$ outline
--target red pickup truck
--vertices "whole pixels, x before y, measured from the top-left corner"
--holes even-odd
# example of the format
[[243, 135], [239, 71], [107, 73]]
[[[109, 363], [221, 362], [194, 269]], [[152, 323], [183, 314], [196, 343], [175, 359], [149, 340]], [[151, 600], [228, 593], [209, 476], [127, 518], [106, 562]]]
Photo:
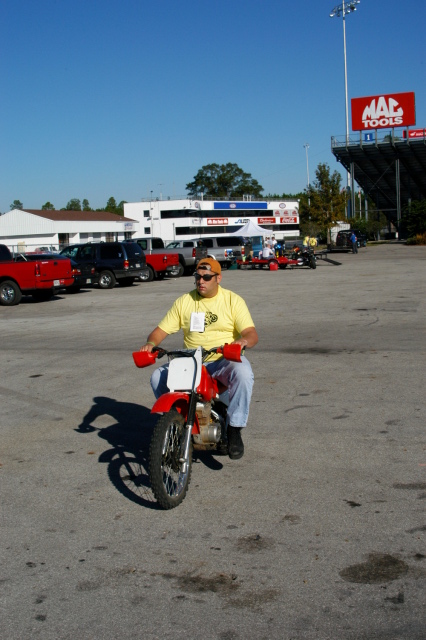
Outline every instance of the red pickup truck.
[[166, 275], [174, 277], [179, 277], [181, 274], [179, 268], [179, 258], [177, 253], [168, 253], [150, 254], [145, 252], [147, 271], [140, 279], [142, 281], [151, 281], [155, 278], [156, 279], [162, 280]]
[[19, 304], [23, 295], [32, 295], [34, 299], [41, 301], [50, 299], [57, 289], [69, 286], [74, 283], [70, 259], [61, 259], [55, 260], [53, 255], [50, 260], [44, 259], [22, 262], [15, 262], [11, 253], [6, 245], [0, 245], [0, 306], [11, 306]]

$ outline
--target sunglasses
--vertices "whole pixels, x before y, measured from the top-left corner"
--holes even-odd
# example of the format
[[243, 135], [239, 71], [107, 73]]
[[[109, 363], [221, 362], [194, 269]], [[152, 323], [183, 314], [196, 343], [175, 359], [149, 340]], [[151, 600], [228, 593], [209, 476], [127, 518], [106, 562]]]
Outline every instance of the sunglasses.
[[194, 278], [195, 276], [196, 281], [200, 281], [202, 279], [207, 282], [211, 281], [212, 279], [213, 278], [219, 274], [204, 274], [194, 273]]

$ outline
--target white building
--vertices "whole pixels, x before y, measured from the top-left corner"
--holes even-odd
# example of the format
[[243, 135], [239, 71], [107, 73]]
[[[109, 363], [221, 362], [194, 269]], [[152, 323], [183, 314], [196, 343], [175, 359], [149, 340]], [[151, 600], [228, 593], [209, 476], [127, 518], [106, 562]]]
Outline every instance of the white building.
[[56, 250], [61, 246], [92, 241], [114, 241], [128, 239], [141, 233], [140, 226], [137, 221], [107, 212], [81, 211], [31, 210], [24, 210], [14, 209], [0, 216], [0, 243], [5, 244], [14, 252], [31, 251], [41, 247], [52, 248]]
[[[278, 238], [299, 236], [299, 201], [210, 200], [198, 199], [164, 200], [155, 200], [124, 204], [124, 212], [126, 216], [140, 223], [140, 236], [152, 236], [161, 237], [165, 242], [180, 239], [189, 239], [199, 237], [205, 237], [231, 233], [239, 229], [250, 219], [263, 227], [271, 230], [271, 234]], [[136, 233], [132, 233], [133, 237], [138, 237]]]
[[125, 217], [106, 212], [14, 209], [0, 216], [0, 243], [5, 244], [14, 252], [32, 251], [41, 247], [56, 250], [62, 246], [93, 241], [117, 241], [149, 236], [160, 237], [166, 242], [178, 239], [187, 239], [233, 233], [242, 227], [249, 219], [270, 231], [277, 239], [299, 236], [299, 201], [208, 200], [200, 199], [157, 200], [123, 204]]

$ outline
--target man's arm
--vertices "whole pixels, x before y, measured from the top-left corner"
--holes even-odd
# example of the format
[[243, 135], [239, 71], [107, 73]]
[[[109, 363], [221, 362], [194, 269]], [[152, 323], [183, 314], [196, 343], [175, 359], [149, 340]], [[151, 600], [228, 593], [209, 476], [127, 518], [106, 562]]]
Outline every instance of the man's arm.
[[233, 342], [233, 344], [240, 344], [244, 348], [251, 348], [255, 346], [258, 342], [258, 335], [255, 327], [248, 327], [241, 332], [241, 337]]
[[159, 345], [168, 335], [164, 330], [157, 326], [148, 336], [147, 341], [145, 345], [141, 347], [140, 351], [146, 351], [151, 352], [154, 347]]

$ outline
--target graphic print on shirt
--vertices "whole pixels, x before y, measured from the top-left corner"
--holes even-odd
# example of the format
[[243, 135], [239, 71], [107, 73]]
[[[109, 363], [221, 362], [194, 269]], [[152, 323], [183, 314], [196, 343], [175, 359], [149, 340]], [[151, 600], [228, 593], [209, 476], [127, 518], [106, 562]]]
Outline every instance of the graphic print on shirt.
[[209, 311], [206, 311], [205, 316], [205, 325], [206, 327], [218, 321], [218, 316], [215, 314]]

